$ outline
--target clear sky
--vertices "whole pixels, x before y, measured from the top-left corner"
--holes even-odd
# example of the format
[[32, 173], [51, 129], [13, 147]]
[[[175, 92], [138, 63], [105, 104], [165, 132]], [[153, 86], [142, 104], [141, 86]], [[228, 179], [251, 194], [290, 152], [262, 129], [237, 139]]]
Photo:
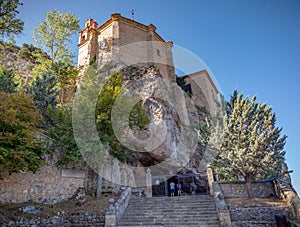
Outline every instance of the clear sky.
[[[51, 9], [56, 9], [62, 12], [71, 11], [81, 19], [80, 24], [83, 29], [86, 18], [91, 17], [101, 24], [109, 18], [111, 13], [119, 12], [123, 16], [131, 18], [131, 9], [135, 9], [135, 20], [145, 24], [153, 23], [157, 28], [157, 32], [166, 40], [171, 40], [176, 44], [189, 50], [201, 58], [207, 65], [216, 78], [224, 95], [227, 100], [236, 88], [247, 96], [257, 95], [259, 102], [266, 102], [271, 105], [278, 118], [278, 125], [283, 128], [283, 133], [288, 136], [286, 147], [286, 161], [290, 169], [295, 171], [291, 174], [294, 186], [300, 194], [300, 160], [298, 152], [300, 152], [300, 122], [298, 118], [300, 114], [299, 98], [300, 94], [300, 1], [296, 0], [206, 0], [188, 0], [184, 1], [164, 0], [153, 0], [149, 1], [137, 0], [87, 0], [83, 1], [69, 0], [21, 0], [24, 5], [19, 8], [21, 18], [25, 20], [25, 27], [24, 34], [17, 38], [17, 44], [28, 43], [33, 43], [31, 36], [31, 30], [45, 17], [45, 13]], [[73, 50], [77, 52], [77, 36], [74, 37]]]

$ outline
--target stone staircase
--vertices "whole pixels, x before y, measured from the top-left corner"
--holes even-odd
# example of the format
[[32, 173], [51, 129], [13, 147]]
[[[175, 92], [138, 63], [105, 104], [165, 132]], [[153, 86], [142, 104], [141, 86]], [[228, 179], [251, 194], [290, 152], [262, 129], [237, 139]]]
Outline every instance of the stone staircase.
[[165, 197], [143, 198], [132, 197], [125, 212], [120, 221], [118, 226], [121, 227], [129, 226], [133, 227], [144, 226], [151, 227], [149, 226], [157, 227], [161, 226], [168, 227], [182, 227], [186, 226], [205, 227], [220, 227], [220, 225], [213, 197], [209, 195], [193, 195], [195, 196]]

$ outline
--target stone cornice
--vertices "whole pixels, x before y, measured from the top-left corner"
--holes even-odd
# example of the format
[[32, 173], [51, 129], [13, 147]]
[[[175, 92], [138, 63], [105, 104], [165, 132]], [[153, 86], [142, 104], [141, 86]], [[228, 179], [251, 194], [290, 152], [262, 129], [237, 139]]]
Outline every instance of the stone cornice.
[[122, 16], [118, 13], [114, 13], [116, 14], [111, 14], [111, 18], [108, 20], [97, 29], [98, 33], [99, 32], [107, 27], [114, 21], [120, 21], [123, 23], [128, 25], [139, 29], [144, 31], [148, 31], [152, 30], [154, 34], [155, 39], [162, 42], [166, 43], [164, 39], [158, 34], [156, 32], [156, 28], [153, 24], [145, 25], [136, 21], [132, 20]]

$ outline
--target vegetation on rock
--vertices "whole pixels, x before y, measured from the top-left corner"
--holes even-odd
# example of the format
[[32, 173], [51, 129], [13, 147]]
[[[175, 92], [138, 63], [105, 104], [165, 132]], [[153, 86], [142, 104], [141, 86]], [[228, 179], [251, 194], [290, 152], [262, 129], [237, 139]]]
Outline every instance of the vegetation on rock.
[[61, 155], [59, 159], [57, 165], [62, 166], [71, 163], [75, 166], [77, 166], [81, 159], [81, 155], [78, 149], [74, 136], [73, 132], [72, 119], [72, 107], [69, 103], [55, 108], [50, 108], [50, 114], [52, 122], [52, 125], [47, 132], [47, 135], [55, 140], [55, 144], [59, 146], [61, 151]]
[[[133, 161], [132, 158], [133, 151], [127, 148], [119, 142], [116, 136], [112, 126], [111, 116], [113, 104], [118, 96], [123, 90], [123, 84], [124, 74], [114, 73], [109, 78], [100, 91], [99, 96], [96, 107], [96, 123], [100, 138], [111, 147], [110, 151], [113, 156], [118, 158], [121, 161]], [[147, 114], [141, 103], [134, 104], [134, 106], [130, 114], [129, 119], [129, 125], [131, 128], [135, 128], [139, 130], [144, 130], [150, 122], [149, 116]], [[129, 105], [130, 100], [126, 99], [129, 103], [123, 103], [124, 108]]]

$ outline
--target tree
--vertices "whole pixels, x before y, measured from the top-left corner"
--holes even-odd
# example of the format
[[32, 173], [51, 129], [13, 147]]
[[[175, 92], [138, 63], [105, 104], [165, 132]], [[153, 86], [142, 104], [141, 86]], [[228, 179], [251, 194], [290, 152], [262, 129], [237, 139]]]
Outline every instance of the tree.
[[72, 109], [70, 105], [66, 104], [57, 108], [50, 108], [50, 114], [53, 124], [47, 132], [47, 135], [54, 139], [56, 144], [61, 148], [62, 153], [58, 161], [58, 166], [62, 165], [70, 163], [70, 162], [76, 165], [81, 162], [81, 155], [77, 146], [74, 136], [72, 122]]
[[79, 71], [77, 67], [73, 66], [70, 64], [64, 64], [64, 63], [60, 61], [55, 63], [54, 62], [53, 69], [56, 75], [58, 75], [58, 86], [60, 89], [59, 99], [59, 103], [65, 103], [71, 100], [72, 100], [74, 94], [76, 89], [76, 80], [79, 73]]
[[285, 144], [286, 136], [281, 136], [281, 129], [276, 126], [276, 117], [271, 107], [267, 107], [266, 103], [260, 104], [256, 102], [256, 98], [255, 96], [250, 100], [248, 97], [244, 98], [235, 91], [231, 99], [227, 104], [226, 109], [226, 115], [224, 121], [224, 129], [223, 142], [221, 146], [220, 152], [214, 164], [218, 167], [220, 172], [230, 177], [239, 175], [243, 176], [246, 182], [248, 195], [250, 197], [252, 196], [251, 189], [251, 180], [275, 176], [281, 164], [284, 160], [285, 151], [283, 150]]
[[38, 126], [38, 122], [41, 118], [37, 109], [33, 104], [29, 96], [16, 93], [10, 94], [0, 91], [0, 172], [7, 171], [10, 173], [22, 170], [23, 171], [31, 171], [36, 172], [43, 162], [42, 154], [43, 154], [41, 147], [35, 137], [37, 132], [41, 131]]
[[50, 55], [50, 59], [39, 55], [37, 60], [42, 63], [34, 68], [35, 75], [41, 73], [46, 70], [51, 70], [56, 75], [58, 80], [58, 84], [57, 84], [60, 89], [59, 101], [62, 103], [70, 100], [68, 93], [73, 94], [75, 87], [76, 78], [78, 74], [78, 70], [73, 66], [75, 56], [73, 54], [69, 45], [72, 42], [71, 37], [78, 32], [79, 28], [79, 20], [74, 14], [69, 12], [65, 13], [61, 13], [55, 10], [51, 10], [46, 13], [46, 19], [38, 24], [38, 26], [32, 31], [33, 38], [38, 45], [42, 50]]
[[48, 128], [51, 122], [51, 117], [50, 117], [48, 108], [50, 107], [54, 107], [58, 104], [57, 100], [59, 91], [55, 88], [55, 87], [57, 83], [57, 79], [55, 75], [53, 75], [51, 71], [44, 71], [46, 72], [42, 73], [41, 77], [37, 77], [35, 81], [33, 81], [31, 86], [27, 88], [27, 93], [32, 95], [34, 103], [40, 111], [44, 119], [41, 123], [44, 129]]
[[[123, 90], [123, 83], [124, 75], [117, 73], [113, 73], [102, 87], [99, 93], [99, 97], [96, 106], [96, 124], [99, 136], [104, 143], [108, 144], [111, 148], [110, 152], [113, 156], [118, 158], [121, 161], [133, 161], [132, 158], [133, 151], [130, 150], [124, 146], [118, 140], [113, 129], [111, 120], [112, 110], [113, 105], [116, 99], [121, 93]], [[129, 118], [129, 124], [130, 128], [144, 130], [149, 125], [150, 121], [149, 117], [146, 112], [146, 110], [142, 107], [142, 103], [138, 101], [134, 106], [130, 113]], [[128, 107], [130, 102], [130, 98], [129, 96], [122, 99], [127, 103], [123, 103], [124, 108]]]
[[15, 75], [12, 70], [2, 69], [0, 66], [0, 90], [7, 93], [12, 93], [16, 92], [17, 86], [19, 86], [15, 83], [14, 79]]
[[28, 44], [24, 43], [21, 48], [18, 52], [18, 57], [19, 57], [28, 61], [29, 61], [34, 64], [40, 64], [42, 63], [37, 60], [41, 59], [46, 59], [50, 60], [50, 57], [43, 51], [39, 48], [38, 48], [31, 44]]
[[6, 37], [11, 37], [15, 34], [19, 34], [23, 32], [24, 23], [21, 19], [17, 18], [16, 17], [19, 12], [17, 10], [18, 6], [22, 5], [23, 4], [18, 1], [20, 0], [0, 0], [0, 35], [3, 37], [8, 36]]
[[68, 45], [71, 41], [71, 36], [77, 33], [79, 29], [79, 19], [77, 19], [73, 13], [68, 12], [64, 14], [58, 11], [54, 10], [50, 10], [50, 11], [46, 13], [46, 19], [40, 22], [37, 27], [33, 30], [32, 35], [33, 33], [33, 38], [40, 48], [50, 55], [52, 62], [61, 61], [68, 63], [72, 63], [75, 56], [72, 54], [71, 49]]

